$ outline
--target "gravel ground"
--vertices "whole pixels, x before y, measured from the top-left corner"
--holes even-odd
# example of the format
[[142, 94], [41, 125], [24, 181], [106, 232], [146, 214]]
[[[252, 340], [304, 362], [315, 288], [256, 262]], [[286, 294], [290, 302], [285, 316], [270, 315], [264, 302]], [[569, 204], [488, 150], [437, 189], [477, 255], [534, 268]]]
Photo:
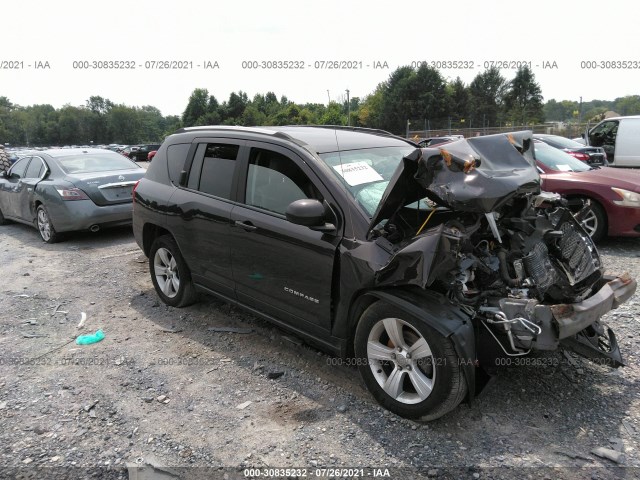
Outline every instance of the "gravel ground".
[[[190, 308], [176, 309], [161, 304], [154, 292], [145, 262], [129, 229], [70, 235], [64, 243], [45, 245], [33, 228], [14, 224], [0, 227], [0, 263], [2, 270], [0, 301], [0, 478], [86, 477], [115, 478], [247, 478], [245, 468], [296, 468], [308, 477], [324, 474], [389, 474], [391, 478], [570, 478], [581, 479], [638, 478], [640, 474], [640, 388], [640, 295], [605, 317], [617, 334], [627, 366], [616, 371], [561, 352], [533, 359], [532, 364], [501, 369], [492, 386], [470, 406], [465, 404], [443, 418], [425, 425], [408, 421], [380, 408], [367, 392], [355, 368], [344, 365], [269, 324], [207, 296]], [[627, 271], [640, 278], [640, 239], [610, 239], [600, 246], [608, 272]], [[100, 343], [80, 347], [73, 342], [76, 335], [101, 328], [107, 337]], [[619, 453], [617, 461], [602, 458], [591, 452], [600, 446]], [[316, 471], [323, 468], [364, 468], [360, 471]], [[88, 315], [84, 328], [77, 329], [83, 311]]]

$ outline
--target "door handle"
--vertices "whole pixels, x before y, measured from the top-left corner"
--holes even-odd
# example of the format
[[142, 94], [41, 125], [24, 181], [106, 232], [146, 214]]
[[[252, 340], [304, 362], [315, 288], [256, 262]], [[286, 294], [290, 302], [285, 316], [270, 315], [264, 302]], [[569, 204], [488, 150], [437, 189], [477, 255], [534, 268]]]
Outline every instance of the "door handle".
[[234, 222], [234, 225], [242, 228], [246, 231], [254, 231], [258, 228], [255, 226], [248, 221], [243, 222], [243, 221], [238, 220]]

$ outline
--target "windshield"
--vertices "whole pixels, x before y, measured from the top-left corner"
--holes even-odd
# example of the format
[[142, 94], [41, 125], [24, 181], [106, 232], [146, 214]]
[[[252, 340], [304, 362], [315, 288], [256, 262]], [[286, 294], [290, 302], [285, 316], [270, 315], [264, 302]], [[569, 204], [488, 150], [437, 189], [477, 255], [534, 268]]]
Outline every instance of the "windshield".
[[535, 142], [535, 148], [534, 146], [536, 159], [552, 170], [567, 172], [581, 172], [591, 170], [590, 166], [568, 154], [562, 151], [544, 144]]
[[583, 148], [585, 146], [573, 140], [564, 137], [558, 136], [548, 136], [546, 137], [542, 137], [541, 140], [557, 148], [567, 148], [571, 149], [576, 148]]
[[57, 159], [60, 166], [67, 174], [79, 173], [90, 173], [111, 171], [120, 170], [137, 169], [141, 167], [122, 155], [112, 152], [105, 151], [105, 153], [95, 154], [85, 154], [73, 156], [61, 157]]
[[415, 147], [409, 145], [398, 147], [387, 147], [324, 153], [319, 155], [332, 170], [338, 179], [345, 185], [346, 189], [364, 209], [369, 216], [373, 215], [392, 176], [404, 156], [414, 151]]

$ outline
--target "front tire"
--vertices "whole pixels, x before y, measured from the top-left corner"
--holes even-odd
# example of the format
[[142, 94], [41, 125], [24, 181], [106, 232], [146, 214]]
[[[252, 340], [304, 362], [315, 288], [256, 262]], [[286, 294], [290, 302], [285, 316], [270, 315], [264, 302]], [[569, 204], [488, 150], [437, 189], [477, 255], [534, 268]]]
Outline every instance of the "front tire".
[[383, 302], [379, 301], [370, 306], [363, 314], [356, 329], [354, 348], [360, 373], [369, 390], [382, 406], [403, 417], [425, 421], [434, 420], [453, 410], [465, 398], [467, 387], [459, 359], [450, 340], [420, 320]]
[[36, 211], [36, 225], [43, 241], [47, 243], [51, 244], [55, 243], [60, 240], [60, 236], [55, 230], [52, 223], [47, 210], [44, 205], [39, 205]]
[[175, 307], [185, 307], [195, 302], [197, 298], [189, 270], [174, 239], [168, 235], [157, 237], [152, 245], [149, 256], [149, 266], [153, 284], [158, 295], [165, 304]]

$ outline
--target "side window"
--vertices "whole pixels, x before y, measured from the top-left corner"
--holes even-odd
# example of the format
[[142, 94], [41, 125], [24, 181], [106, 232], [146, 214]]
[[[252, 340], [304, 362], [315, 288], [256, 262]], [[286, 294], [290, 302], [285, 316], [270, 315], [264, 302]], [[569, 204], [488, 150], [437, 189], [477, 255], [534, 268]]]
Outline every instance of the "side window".
[[11, 178], [18, 179], [23, 178], [27, 167], [28, 162], [31, 157], [26, 157], [19, 160], [11, 167], [9, 174]]
[[246, 204], [262, 208], [280, 214], [284, 214], [288, 205], [295, 200], [310, 198], [322, 200], [321, 195], [301, 169], [290, 159], [278, 153], [263, 149], [253, 148], [250, 154], [245, 199]]
[[33, 157], [27, 169], [25, 174], [25, 178], [39, 178], [44, 171], [44, 165], [42, 160], [38, 157]]
[[598, 126], [593, 129], [590, 133], [590, 143], [594, 146], [614, 146], [618, 128], [620, 122], [612, 120], [613, 121], [604, 122]]
[[239, 145], [207, 143], [198, 146], [188, 181], [188, 187], [209, 194], [226, 199], [230, 199], [231, 195], [232, 181], [239, 149]]

